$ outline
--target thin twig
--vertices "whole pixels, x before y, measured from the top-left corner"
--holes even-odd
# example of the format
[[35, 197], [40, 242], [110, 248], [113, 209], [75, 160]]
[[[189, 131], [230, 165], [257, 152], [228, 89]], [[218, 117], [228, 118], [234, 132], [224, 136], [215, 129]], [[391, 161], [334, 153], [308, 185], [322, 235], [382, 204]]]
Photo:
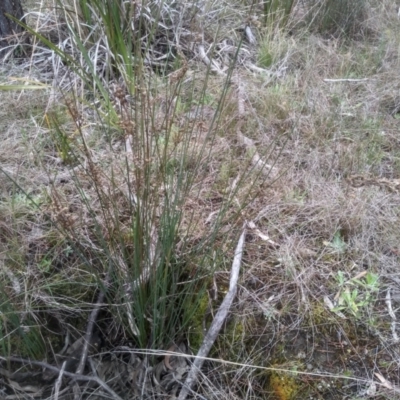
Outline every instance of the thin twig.
[[341, 79], [323, 79], [324, 82], [361, 82], [371, 80], [368, 78], [358, 78], [360, 79], [352, 78], [343, 78]]
[[236, 295], [237, 289], [237, 285], [241, 263], [246, 233], [246, 229], [244, 228], [237, 245], [232, 266], [229, 290], [224, 299], [206, 335], [194, 361], [189, 372], [183, 387], [182, 388], [178, 400], [186, 400], [186, 399], [197, 379], [197, 376], [204, 362], [204, 356], [206, 358], [213, 345], [225, 320], [232, 303]]
[[[63, 375], [78, 381], [94, 382], [96, 383], [110, 394], [114, 399], [119, 400], [124, 400], [113, 391], [110, 387], [97, 376], [87, 376], [66, 371], [64, 371]], [[56, 367], [45, 362], [39, 361], [34, 361], [18, 357], [9, 357], [5, 358], [0, 356], [0, 360], [3, 360], [7, 362], [14, 362], [31, 365], [38, 366], [47, 369], [51, 370], [57, 373], [60, 373], [60, 368]]]
[[55, 389], [54, 400], [58, 400], [60, 389], [62, 382], [63, 375], [65, 371], [65, 368], [67, 363], [68, 362], [64, 361], [60, 370], [59, 375], [55, 383]]
[[76, 374], [79, 375], [83, 373], [86, 362], [91, 341], [93, 333], [94, 326], [99, 312], [101, 307], [102, 307], [105, 295], [106, 289], [110, 282], [111, 270], [109, 270], [103, 283], [103, 286], [100, 287], [100, 292], [97, 300], [91, 313], [89, 317], [89, 321], [87, 326], [83, 346], [82, 353], [79, 364], [76, 370]]

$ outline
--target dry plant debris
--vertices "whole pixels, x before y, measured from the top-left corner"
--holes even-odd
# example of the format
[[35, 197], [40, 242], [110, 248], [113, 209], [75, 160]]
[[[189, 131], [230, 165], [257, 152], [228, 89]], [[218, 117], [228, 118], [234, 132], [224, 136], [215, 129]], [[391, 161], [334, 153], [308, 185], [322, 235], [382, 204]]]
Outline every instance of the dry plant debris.
[[[8, 48], [0, 68], [0, 121], [0, 278], [4, 284], [0, 290], [0, 397], [5, 399], [164, 398], [234, 399], [345, 398], [398, 398], [400, 385], [398, 311], [400, 306], [399, 155], [399, 36], [398, 11], [392, 1], [359, 1], [343, 20], [336, 7], [330, 10], [333, 20], [322, 13], [309, 16], [333, 2], [294, 1], [284, 19], [266, 16], [261, 3], [122, 2], [131, 27], [142, 37], [132, 50], [143, 62], [124, 70], [130, 59], [114, 49], [100, 17], [91, 24], [80, 24], [75, 0], [70, 1], [71, 9], [61, 17], [52, 1], [26, 4], [28, 24], [42, 34], [42, 41], [27, 33], [33, 40], [26, 57], [17, 58], [13, 48]], [[230, 293], [229, 270], [243, 222], [249, 220], [237, 285]], [[201, 359], [195, 357], [229, 295], [229, 310]], [[155, 276], [171, 278], [167, 284], [177, 292], [155, 292]], [[189, 293], [197, 293], [197, 307], [190, 311], [190, 296], [182, 309], [178, 300]], [[91, 62], [80, 49], [79, 35], [71, 35], [71, 27], [78, 27]], [[177, 326], [185, 317], [184, 309], [191, 314], [183, 331]], [[145, 293], [151, 291], [153, 302], [143, 302]], [[344, 24], [340, 35], [332, 20]], [[176, 321], [168, 310], [181, 310]]]

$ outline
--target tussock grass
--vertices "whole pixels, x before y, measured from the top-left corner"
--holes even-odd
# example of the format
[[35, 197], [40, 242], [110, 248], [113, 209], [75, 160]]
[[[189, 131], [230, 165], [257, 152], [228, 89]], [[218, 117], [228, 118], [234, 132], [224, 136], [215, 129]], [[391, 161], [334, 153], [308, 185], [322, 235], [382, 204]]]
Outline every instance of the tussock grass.
[[321, 33], [331, 35], [353, 36], [354, 37], [365, 32], [366, 26], [362, 24], [367, 20], [367, 15], [366, 11], [367, 7], [367, 2], [364, 0], [359, 0], [351, 2], [344, 0], [334, 1], [330, 0], [316, 1], [311, 0], [306, 2], [309, 22], [311, 27]]
[[[1, 128], [0, 263], [4, 286], [0, 291], [0, 356], [19, 356], [56, 363], [54, 354], [61, 351], [67, 336], [72, 342], [88, 334], [88, 319], [94, 318], [93, 334], [102, 336], [101, 355], [93, 356], [101, 366], [121, 357], [111, 370], [147, 362], [169, 391], [180, 390], [166, 381], [169, 371], [157, 372], [165, 363], [164, 350], [187, 347], [196, 352], [229, 284], [229, 267], [243, 220], [250, 221], [237, 300], [204, 368], [196, 392], [205, 398], [288, 398], [364, 396], [367, 390], [382, 398], [398, 395], [398, 335], [394, 321], [398, 306], [399, 176], [398, 105], [398, 21], [392, 4], [368, 2], [328, 2], [293, 2], [282, 17], [260, 5], [210, 3], [201, 8], [199, 4], [159, 2], [128, 3], [92, 1], [72, 2], [56, 9], [53, 4], [32, 5], [27, 20], [35, 43], [21, 62], [9, 55], [0, 75], [1, 84], [22, 84], [17, 76], [49, 85], [44, 91], [1, 92]], [[138, 376], [135, 385], [150, 398], [158, 398], [153, 380]], [[112, 374], [98, 371], [105, 383], [111, 382]], [[258, 43], [249, 43], [246, 22]], [[84, 399], [94, 388], [81, 386]], [[368, 283], [367, 276], [378, 276], [377, 283]], [[116, 382], [112, 389], [122, 396], [121, 389]], [[128, 396], [141, 396], [133, 390]]]

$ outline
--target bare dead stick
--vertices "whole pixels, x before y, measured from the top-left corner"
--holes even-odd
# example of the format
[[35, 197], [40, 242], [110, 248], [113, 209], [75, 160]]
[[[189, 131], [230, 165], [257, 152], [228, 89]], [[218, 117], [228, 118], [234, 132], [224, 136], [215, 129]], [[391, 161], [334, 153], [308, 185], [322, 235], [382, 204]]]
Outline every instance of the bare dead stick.
[[236, 247], [234, 258], [232, 265], [230, 283], [229, 289], [206, 335], [194, 361], [189, 372], [185, 382], [181, 390], [178, 400], [186, 400], [186, 399], [197, 379], [198, 374], [204, 362], [204, 358], [207, 357], [210, 350], [214, 343], [225, 320], [232, 303], [236, 295], [237, 289], [237, 285], [241, 263], [244, 244], [245, 240], [246, 232], [245, 226]]
[[100, 287], [100, 291], [95, 305], [89, 317], [89, 321], [87, 326], [84, 340], [82, 353], [79, 364], [76, 371], [76, 374], [79, 375], [83, 373], [86, 362], [91, 341], [93, 333], [94, 326], [100, 309], [103, 305], [103, 303], [105, 296], [106, 289], [110, 282], [111, 270], [109, 270], [103, 282], [104, 287]]
[[59, 375], [55, 383], [55, 389], [54, 400], [58, 400], [59, 396], [60, 389], [62, 382], [62, 380], [65, 369], [67, 363], [68, 362], [64, 361], [60, 370]]

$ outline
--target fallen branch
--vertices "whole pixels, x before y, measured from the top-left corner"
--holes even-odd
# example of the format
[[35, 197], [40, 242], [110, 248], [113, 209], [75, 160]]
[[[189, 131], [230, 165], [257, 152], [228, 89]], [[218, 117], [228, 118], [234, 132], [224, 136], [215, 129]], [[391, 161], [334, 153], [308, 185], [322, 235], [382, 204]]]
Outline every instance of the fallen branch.
[[241, 263], [244, 244], [245, 241], [246, 229], [244, 228], [237, 245], [232, 266], [229, 290], [224, 299], [206, 335], [194, 361], [189, 372], [185, 382], [181, 390], [178, 400], [186, 400], [186, 399], [197, 379], [197, 376], [204, 362], [204, 358], [207, 356], [213, 345], [226, 318], [237, 291], [237, 285]]

